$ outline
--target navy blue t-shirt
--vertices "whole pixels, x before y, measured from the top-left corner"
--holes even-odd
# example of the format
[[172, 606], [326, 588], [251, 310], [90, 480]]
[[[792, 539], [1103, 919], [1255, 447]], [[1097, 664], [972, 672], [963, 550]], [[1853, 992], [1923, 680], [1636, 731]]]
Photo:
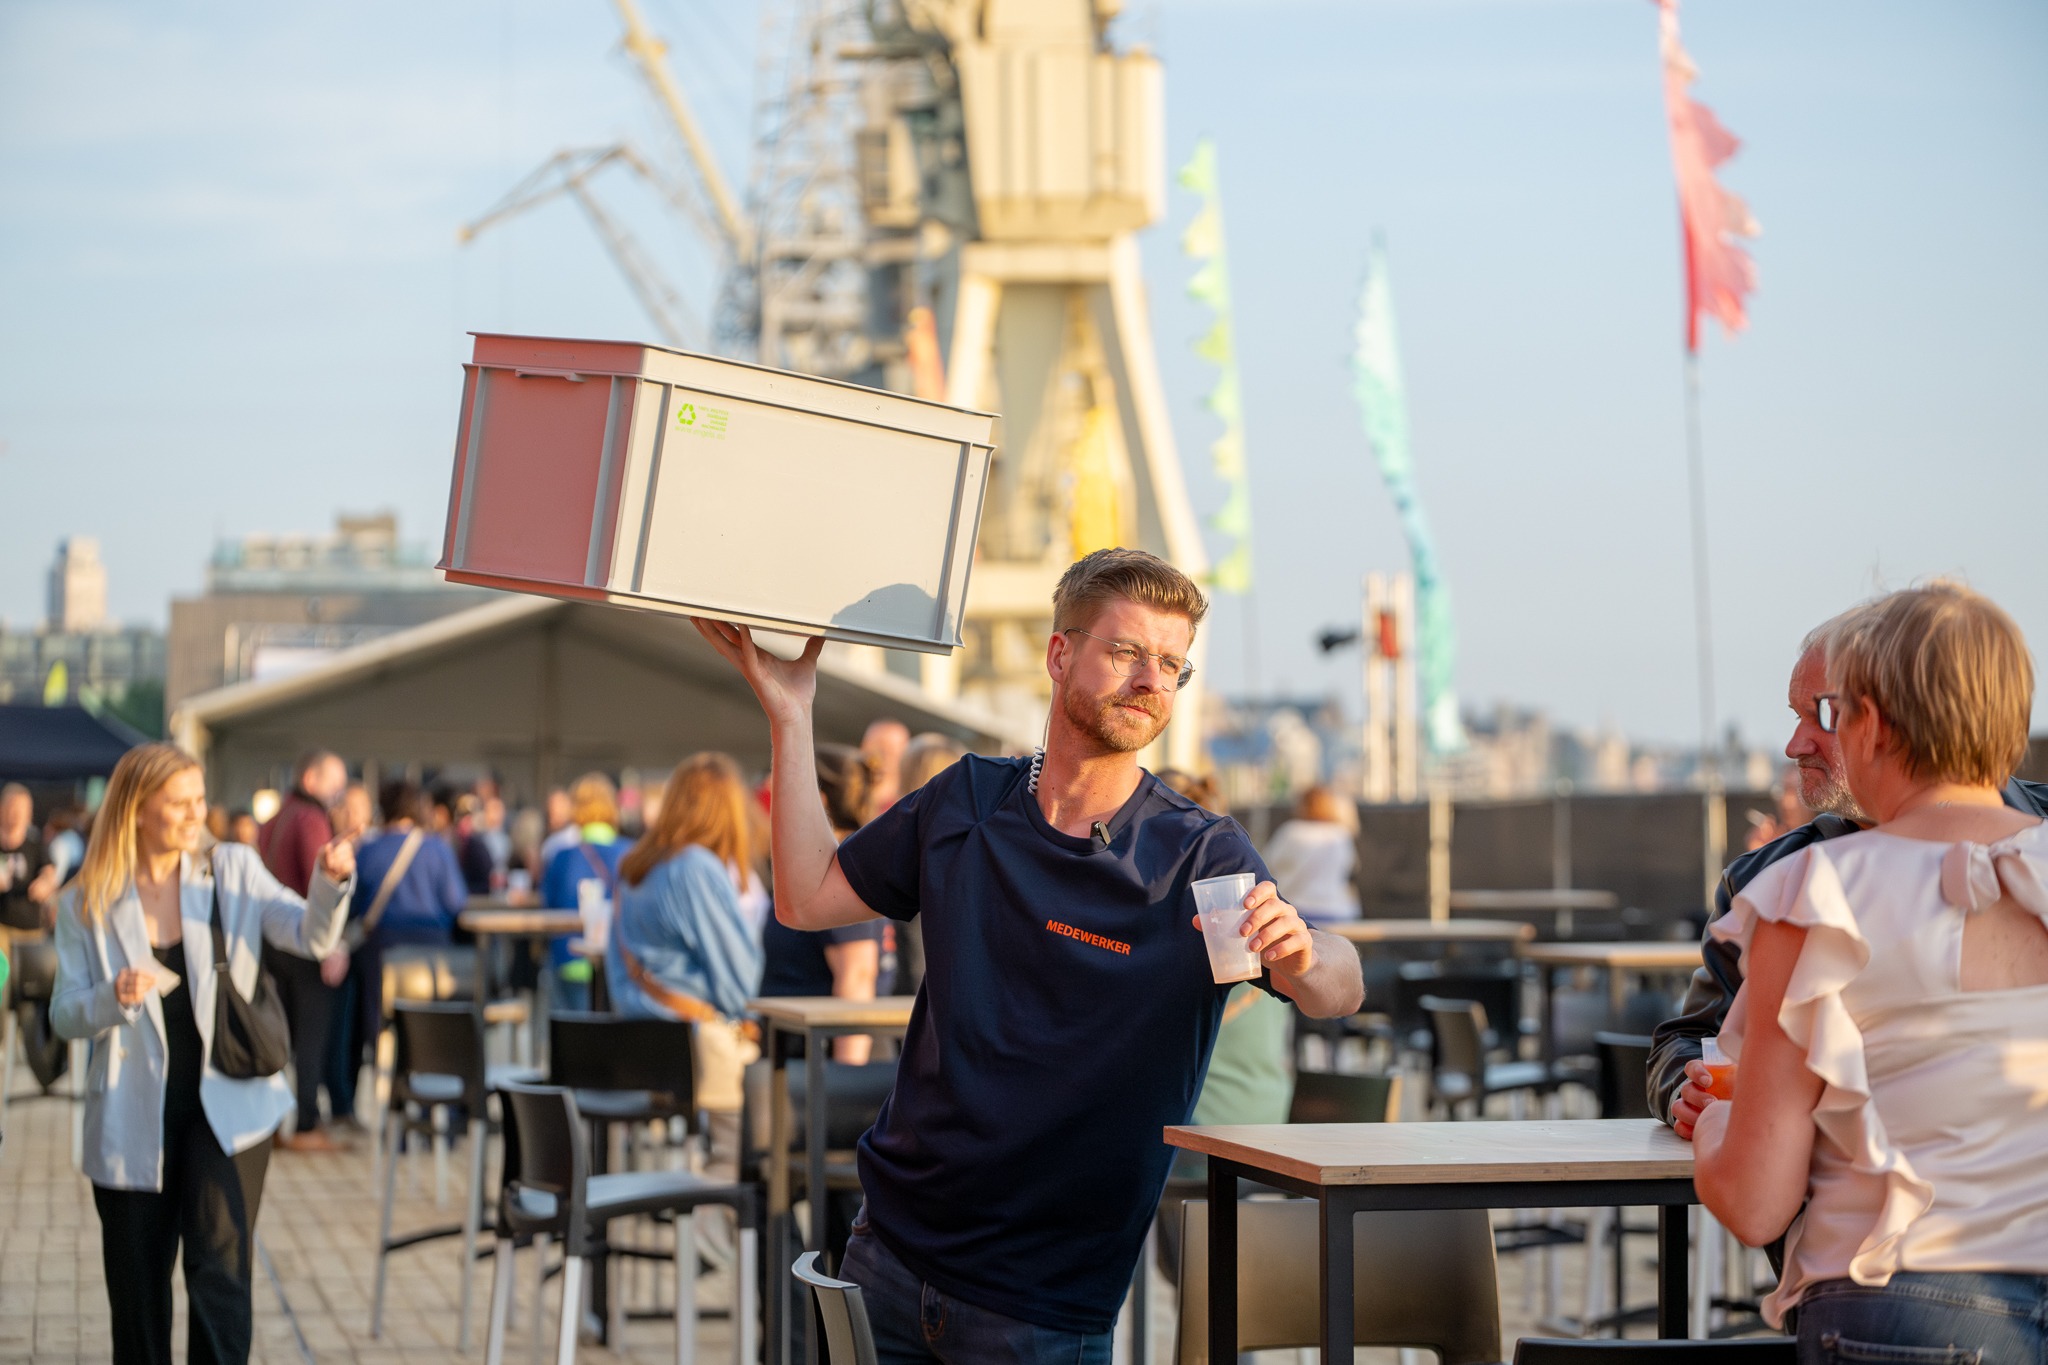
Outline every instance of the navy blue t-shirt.
[[1087, 1333], [1108, 1331], [1122, 1302], [1171, 1162], [1160, 1129], [1189, 1120], [1231, 987], [1214, 984], [1188, 883], [1205, 877], [1266, 870], [1242, 827], [1183, 798], [1148, 774], [1111, 821], [1109, 845], [1054, 830], [1026, 789], [1028, 760], [968, 756], [844, 841], [837, 857], [851, 888], [875, 911], [902, 921], [920, 915], [927, 963], [892, 1093], [858, 1148], [859, 1169], [872, 1230], [921, 1279], [969, 1303], [1050, 1329]]

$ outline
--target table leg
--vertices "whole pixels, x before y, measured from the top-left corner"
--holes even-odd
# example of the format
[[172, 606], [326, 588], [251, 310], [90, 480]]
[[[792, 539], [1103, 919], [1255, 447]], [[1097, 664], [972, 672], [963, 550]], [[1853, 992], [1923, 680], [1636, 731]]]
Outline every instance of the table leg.
[[1554, 971], [1549, 965], [1539, 965], [1538, 974], [1543, 1061], [1547, 1064], [1553, 1064], [1556, 1059], [1554, 1005]]
[[1208, 1172], [1208, 1269], [1210, 1361], [1234, 1362], [1238, 1354], [1238, 1262], [1237, 1225], [1238, 1167], [1233, 1163], [1210, 1156]]
[[[590, 1258], [589, 1280], [592, 1312], [597, 1322], [597, 1339], [602, 1344], [610, 1344], [611, 1315], [609, 1311], [610, 1269], [611, 1258], [607, 1253]], [[592, 1141], [589, 1151], [590, 1176], [609, 1174], [611, 1130], [610, 1122], [600, 1120], [591, 1122]], [[609, 1227], [608, 1221], [597, 1229], [600, 1242], [608, 1242]], [[565, 1301], [564, 1313], [572, 1311]], [[578, 1305], [572, 1310], [580, 1314], [582, 1308]]]
[[788, 1164], [791, 1148], [792, 1115], [788, 1084], [787, 1059], [777, 1024], [771, 1020], [766, 1025], [764, 1045], [771, 1064], [768, 1199], [768, 1274], [767, 1317], [770, 1365], [789, 1365], [791, 1283], [788, 1229], [791, 1198]]
[[492, 997], [492, 988], [490, 968], [492, 939], [488, 934], [475, 934], [474, 939], [476, 974], [474, 992], [474, 1008], [481, 1027], [488, 1004]]
[[[805, 1032], [805, 1058], [807, 1085], [806, 1130], [807, 1201], [809, 1206], [809, 1226], [805, 1249], [823, 1251], [828, 1197], [825, 1187], [825, 1143], [827, 1106], [825, 1095], [825, 1051], [831, 1040], [808, 1028]], [[817, 1365], [820, 1358], [817, 1327], [818, 1319], [806, 1299], [806, 1365]]]
[[825, 1244], [825, 1153], [827, 1105], [825, 1099], [825, 1051], [831, 1041], [807, 1029], [805, 1035], [805, 1063], [807, 1087], [806, 1134], [807, 1201], [810, 1207], [809, 1228], [805, 1243], [807, 1250], [822, 1250]]
[[1663, 1339], [1682, 1339], [1688, 1336], [1688, 1211], [1685, 1205], [1661, 1205], [1658, 1209], [1658, 1295], [1657, 1313], [1658, 1336]]
[[1321, 1281], [1321, 1358], [1326, 1361], [1346, 1361], [1353, 1355], [1354, 1331], [1354, 1270], [1355, 1212], [1347, 1191], [1340, 1188], [1324, 1188], [1318, 1201]]

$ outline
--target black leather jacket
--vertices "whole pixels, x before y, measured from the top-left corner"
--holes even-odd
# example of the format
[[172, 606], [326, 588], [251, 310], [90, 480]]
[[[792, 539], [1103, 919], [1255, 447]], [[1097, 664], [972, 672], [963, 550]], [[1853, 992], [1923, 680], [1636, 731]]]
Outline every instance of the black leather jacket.
[[[1656, 1113], [1670, 1124], [1672, 1103], [1684, 1078], [1684, 1063], [1702, 1056], [1701, 1039], [1717, 1034], [1743, 978], [1735, 944], [1718, 941], [1709, 934], [1703, 940], [1703, 966], [1694, 974], [1677, 1017], [1660, 1024], [1654, 1032], [1648, 1064], [1649, 1093]], [[1715, 895], [1715, 919], [1729, 912], [1733, 898], [1767, 866], [1818, 841], [1854, 832], [1861, 827], [1838, 816], [1824, 815], [1735, 860], [1726, 868]], [[2013, 779], [2006, 784], [2003, 794], [2007, 806], [2048, 819], [2048, 784]]]

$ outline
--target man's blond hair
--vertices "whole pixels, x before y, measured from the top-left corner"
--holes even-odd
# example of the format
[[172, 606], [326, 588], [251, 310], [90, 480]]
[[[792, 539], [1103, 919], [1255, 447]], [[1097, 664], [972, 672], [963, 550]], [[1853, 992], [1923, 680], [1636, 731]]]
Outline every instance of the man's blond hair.
[[2020, 629], [1999, 606], [1960, 583], [1938, 580], [1878, 598], [1838, 618], [1827, 640], [1828, 681], [1848, 712], [1866, 703], [1874, 705], [1895, 730], [1906, 770], [1917, 779], [2002, 787], [2026, 755], [2034, 684], [2032, 661]]
[[1124, 600], [1188, 619], [1192, 634], [1206, 616], [1208, 602], [1193, 580], [1165, 560], [1145, 551], [1118, 547], [1094, 551], [1069, 566], [1057, 584], [1053, 597], [1055, 633], [1088, 626], [1112, 602]]

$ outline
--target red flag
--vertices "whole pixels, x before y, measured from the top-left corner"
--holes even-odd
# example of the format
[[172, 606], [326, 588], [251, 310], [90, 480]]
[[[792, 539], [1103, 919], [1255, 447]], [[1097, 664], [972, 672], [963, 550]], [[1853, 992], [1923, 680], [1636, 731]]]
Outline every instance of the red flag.
[[1686, 344], [1690, 352], [1698, 351], [1700, 315], [1712, 315], [1732, 334], [1746, 326], [1744, 300], [1756, 285], [1755, 265], [1737, 239], [1758, 237], [1760, 229], [1743, 200], [1717, 183], [1714, 170], [1733, 156], [1741, 145], [1707, 107], [1689, 98], [1688, 89], [1698, 72], [1680, 42], [1677, 0], [1657, 0], [1660, 11], [1660, 40], [1667, 111], [1680, 205], [1687, 285]]

